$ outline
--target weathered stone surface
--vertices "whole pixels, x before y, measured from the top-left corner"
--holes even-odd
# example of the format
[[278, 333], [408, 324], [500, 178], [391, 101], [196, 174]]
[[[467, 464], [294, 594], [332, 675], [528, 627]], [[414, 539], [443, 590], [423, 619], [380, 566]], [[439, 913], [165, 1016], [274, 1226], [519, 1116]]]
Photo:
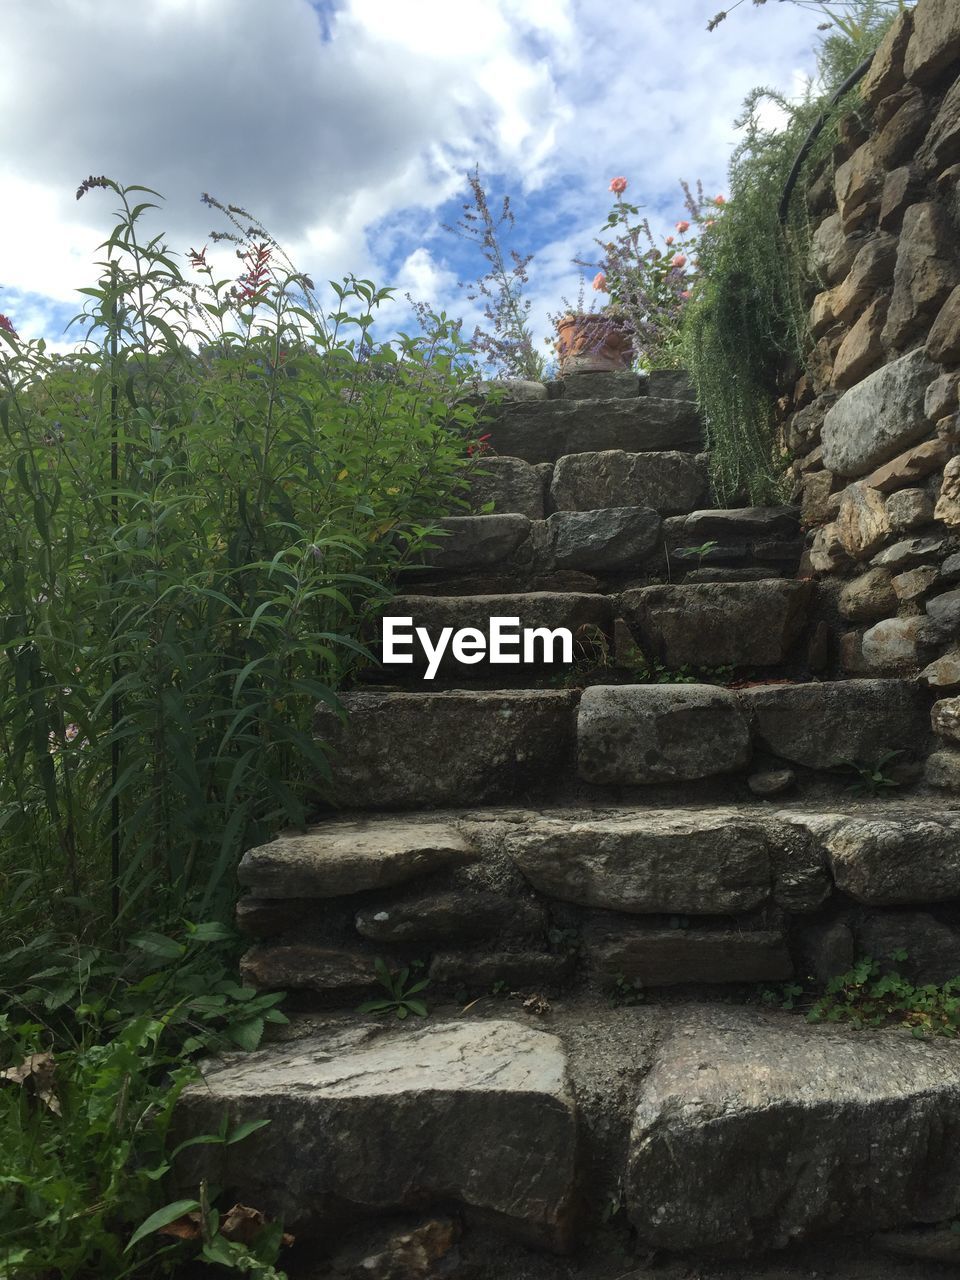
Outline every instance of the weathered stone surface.
[[834, 212], [822, 221], [815, 232], [812, 240], [809, 263], [811, 273], [820, 276], [828, 286], [836, 285], [846, 276], [852, 265], [858, 249], [857, 241], [848, 239], [844, 233], [839, 213]]
[[926, 734], [926, 718], [920, 693], [904, 680], [860, 679], [832, 683], [762, 686], [740, 690], [739, 700], [758, 740], [775, 755], [793, 763], [817, 769], [830, 769], [851, 761], [870, 761], [886, 750], [915, 750]]
[[603, 972], [639, 981], [645, 986], [655, 987], [694, 983], [712, 984], [734, 982], [782, 981], [793, 976], [793, 965], [783, 934], [773, 930], [701, 929], [676, 929], [637, 925], [627, 927], [600, 923], [588, 930], [584, 941], [588, 959]]
[[798, 532], [798, 509], [794, 506], [772, 506], [698, 510], [684, 517], [672, 518], [664, 531], [671, 546], [677, 547], [685, 543], [701, 545], [708, 540], [728, 541], [742, 538], [754, 540], [760, 538], [793, 538]]
[[833, 920], [828, 923], [811, 925], [803, 930], [799, 940], [803, 973], [824, 984], [835, 977], [845, 974], [853, 968], [856, 958], [854, 936], [849, 926], [844, 920]]
[[499, 454], [522, 458], [532, 463], [553, 462], [564, 455], [603, 450], [623, 450], [633, 452], [676, 450], [696, 450], [701, 447], [702, 433], [696, 406], [693, 402], [641, 396], [635, 399], [555, 400], [499, 406], [484, 425], [490, 436], [490, 447]]
[[879, 552], [871, 561], [874, 566], [887, 568], [894, 574], [909, 568], [915, 567], [939, 555], [947, 546], [947, 539], [928, 536], [903, 540]]
[[925, 398], [925, 413], [931, 421], [935, 422], [957, 411], [958, 405], [958, 387], [960, 387], [960, 370], [939, 375], [929, 386]]
[[[869, 912], [857, 923], [856, 931], [859, 954], [886, 961], [897, 971], [915, 983], [940, 985], [960, 976], [960, 934], [928, 912], [896, 910]], [[894, 953], [906, 951], [906, 959], [888, 960]]]
[[897, 1231], [881, 1232], [873, 1238], [873, 1243], [886, 1252], [894, 1256], [929, 1262], [953, 1264], [960, 1262], [960, 1235], [950, 1227], [917, 1227]]
[[926, 490], [917, 488], [898, 490], [886, 499], [886, 512], [891, 530], [896, 534], [931, 523], [934, 515], [934, 503]]
[[279, 1215], [296, 1232], [320, 1229], [347, 1216], [452, 1201], [499, 1223], [506, 1230], [557, 1248], [566, 1244], [576, 1160], [576, 1117], [560, 1041], [546, 1032], [502, 1019], [409, 1025], [393, 1030], [363, 1024], [207, 1065], [203, 1083], [188, 1087], [178, 1103], [177, 1122], [184, 1133], [215, 1132], [225, 1113], [231, 1128], [248, 1120], [272, 1119], [237, 1146], [193, 1146], [179, 1167], [182, 1183], [195, 1188], [201, 1175], [242, 1192], [243, 1200]]
[[882, 40], [875, 54], [869, 70], [860, 85], [860, 92], [865, 102], [874, 108], [883, 99], [900, 89], [904, 82], [904, 62], [907, 48], [913, 29], [913, 11], [907, 10], [899, 15]]
[[387, 693], [350, 692], [340, 698], [350, 716], [346, 725], [329, 708], [318, 708], [314, 733], [329, 746], [335, 796], [348, 808], [407, 809], [476, 803], [507, 798], [538, 783], [554, 782], [566, 764], [572, 749], [576, 693], [564, 690], [522, 690], [509, 692]]
[[747, 780], [750, 791], [755, 795], [761, 798], [770, 798], [784, 793], [792, 789], [796, 782], [796, 775], [792, 769], [780, 769], [759, 772], [751, 775]]
[[468, 992], [488, 993], [495, 984], [503, 984], [512, 989], [553, 987], [563, 983], [570, 976], [574, 963], [574, 956], [570, 953], [552, 953], [545, 951], [492, 951], [488, 948], [482, 951], [466, 952], [460, 950], [434, 953], [428, 972], [431, 983], [449, 989], [464, 989]]
[[878, 224], [881, 230], [892, 233], [898, 233], [901, 229], [905, 212], [911, 206], [922, 201], [926, 192], [922, 175], [918, 167], [913, 164], [908, 164], [892, 170], [885, 176], [878, 220]]
[[291, 832], [245, 852], [237, 872], [240, 883], [261, 898], [330, 898], [401, 883], [443, 868], [465, 864], [474, 856], [465, 840], [450, 822], [426, 814], [400, 817], [366, 817], [354, 819], [334, 819], [301, 833]]
[[934, 511], [935, 518], [952, 528], [960, 525], [960, 457], [950, 458], [945, 468], [939, 496]]
[[906, 451], [869, 474], [864, 480], [864, 484], [885, 493], [890, 492], [923, 479], [945, 466], [953, 451], [950, 443], [940, 438], [924, 442]]
[[399, 898], [394, 897], [364, 908], [355, 918], [356, 929], [361, 936], [375, 942], [399, 943], [420, 942], [459, 944], [503, 934], [526, 936], [542, 933], [546, 923], [543, 908], [529, 899], [486, 891], [468, 890], [449, 890]]
[[862, 653], [867, 668], [870, 672], [885, 673], [893, 672], [914, 673], [926, 660], [929, 655], [932, 638], [932, 630], [927, 619], [916, 616], [887, 618], [875, 624], [866, 631], [862, 638]]
[[559, 568], [612, 571], [637, 568], [658, 545], [661, 525], [658, 513], [648, 507], [608, 507], [602, 510], [555, 512], [547, 520], [554, 563]]
[[685, 513], [694, 509], [705, 494], [707, 485], [706, 471], [702, 462], [692, 454], [678, 451], [635, 453], [613, 449], [602, 452], [576, 453], [562, 457], [555, 467], [551, 491], [554, 504], [559, 511], [585, 511], [618, 507], [646, 507], [665, 515]]
[[938, 568], [932, 566], [922, 566], [915, 569], [909, 570], [893, 578], [892, 585], [898, 600], [902, 602], [909, 602], [922, 598], [937, 582], [940, 576]]
[[548, 396], [547, 388], [544, 382], [514, 378], [506, 378], [480, 382], [480, 394], [485, 397], [492, 395], [511, 402], [537, 402], [546, 400]]
[[914, 22], [905, 57], [904, 70], [908, 79], [918, 84], [933, 84], [960, 56], [960, 14], [953, 0], [923, 0], [914, 14]]
[[885, 353], [882, 340], [882, 332], [886, 321], [889, 299], [880, 294], [869, 303], [841, 344], [834, 366], [833, 384], [837, 389], [844, 390], [852, 386], [883, 363]]
[[291, 990], [308, 991], [328, 1002], [351, 1001], [367, 993], [376, 985], [377, 979], [374, 956], [358, 950], [305, 943], [260, 945], [252, 947], [241, 957], [240, 972], [246, 984], [259, 990]]
[[923, 406], [927, 387], [937, 371], [921, 351], [916, 351], [878, 370], [846, 392], [827, 413], [822, 431], [824, 466], [846, 476], [858, 476], [887, 461], [918, 440], [929, 429]]
[[960, 696], [938, 700], [931, 709], [931, 725], [934, 733], [943, 738], [956, 742], [960, 742]]
[[927, 601], [926, 612], [935, 633], [940, 639], [956, 639], [960, 633], [960, 588], [937, 596]]
[[948, 690], [960, 688], [960, 649], [954, 649], [936, 659], [920, 672], [920, 680], [930, 688]]
[[927, 758], [924, 769], [924, 780], [929, 786], [953, 792], [960, 792], [960, 750], [945, 747], [930, 754]]
[[884, 176], [868, 141], [858, 148], [851, 157], [838, 167], [835, 174], [835, 193], [843, 228], [846, 234], [853, 232], [869, 218], [878, 214]]
[[620, 598], [620, 611], [632, 627], [645, 653], [672, 669], [685, 666], [753, 666], [776, 665], [784, 661], [803, 629], [810, 592], [809, 583], [780, 580], [759, 582], [665, 585], [657, 585], [624, 592]]
[[471, 506], [475, 512], [492, 500], [495, 513], [517, 513], [534, 520], [543, 519], [545, 486], [542, 478], [531, 464], [518, 458], [485, 455], [477, 460], [475, 469], [471, 469], [469, 498]]
[[826, 413], [836, 399], [836, 394], [831, 392], [824, 395], [818, 395], [817, 399], [791, 415], [786, 424], [784, 434], [784, 443], [791, 453], [802, 454], [818, 445]]
[[631, 785], [665, 781], [686, 781], [728, 772], [745, 766], [750, 754], [749, 735], [736, 696], [724, 689], [706, 685], [594, 686], [584, 692], [580, 705], [577, 734], [580, 777], [591, 783]]
[[859, 560], [869, 558], [884, 542], [891, 529], [883, 495], [879, 491], [871, 489], [861, 483], [847, 486], [843, 493], [836, 522], [840, 543], [851, 558]]
[[564, 399], [604, 399], [615, 398], [628, 399], [635, 398], [641, 393], [641, 380], [637, 373], [627, 370], [621, 371], [585, 371], [566, 374], [562, 380], [562, 394]]
[[581, 905], [635, 913], [726, 914], [748, 911], [768, 900], [771, 885], [770, 860], [764, 827], [756, 819], [723, 809], [709, 810], [652, 810], [572, 819], [547, 816], [512, 831], [506, 838], [505, 849], [531, 884], [544, 894]]
[[897, 598], [892, 586], [890, 573], [883, 569], [872, 569], [845, 584], [840, 594], [838, 605], [841, 616], [852, 622], [873, 622], [895, 613], [897, 606]]
[[795, 1017], [702, 1007], [678, 1018], [642, 1088], [631, 1137], [626, 1193], [629, 1216], [641, 1243], [649, 1247], [732, 1256], [791, 1245], [808, 1236], [852, 1223], [866, 1231], [917, 1220], [937, 1221], [954, 1216], [960, 1203], [960, 1049], [892, 1034], [811, 1027]]
[[926, 350], [930, 358], [944, 364], [952, 364], [960, 361], [960, 285], [947, 297], [932, 327], [928, 338]]
[[912, 158], [925, 137], [931, 121], [931, 107], [924, 94], [912, 86], [901, 91], [896, 109], [875, 133], [871, 140], [871, 146], [877, 162], [888, 171]]
[[828, 573], [843, 568], [852, 562], [841, 541], [838, 524], [834, 521], [816, 530], [809, 552], [810, 566], [815, 572]]
[[502, 564], [515, 558], [531, 537], [531, 522], [526, 516], [518, 514], [494, 514], [443, 518], [435, 522], [440, 532], [435, 545], [422, 554], [421, 563], [428, 567], [447, 570], [480, 569]]
[[648, 394], [653, 397], [667, 399], [696, 400], [696, 393], [692, 378], [686, 371], [674, 369], [655, 369], [647, 373], [645, 381]]
[[803, 477], [803, 489], [801, 505], [801, 520], [805, 527], [812, 527], [825, 523], [828, 519], [828, 501], [834, 489], [836, 478], [833, 472], [824, 470], [810, 472]]
[[[863, 243], [845, 280], [832, 291], [829, 309], [834, 319], [850, 324], [874, 296], [877, 290], [892, 283], [898, 257], [896, 237], [885, 233], [878, 233]], [[836, 384], [836, 369], [833, 377]]]
[[941, 172], [956, 164], [960, 157], [960, 82], [955, 81], [943, 100], [920, 154], [919, 160], [926, 168]]
[[837, 317], [834, 310], [835, 298], [835, 290], [821, 292], [816, 295], [811, 306], [808, 318], [808, 326], [813, 336], [818, 338], [825, 333], [836, 323]]
[[883, 333], [884, 342], [891, 348], [901, 348], [937, 314], [960, 279], [955, 247], [956, 235], [948, 216], [939, 204], [929, 202], [911, 206], [905, 213], [899, 242], [893, 292]]
[[825, 847], [837, 888], [859, 901], [876, 907], [947, 900], [960, 895], [960, 813], [934, 812], [917, 816], [864, 818], [846, 817], [825, 839]]

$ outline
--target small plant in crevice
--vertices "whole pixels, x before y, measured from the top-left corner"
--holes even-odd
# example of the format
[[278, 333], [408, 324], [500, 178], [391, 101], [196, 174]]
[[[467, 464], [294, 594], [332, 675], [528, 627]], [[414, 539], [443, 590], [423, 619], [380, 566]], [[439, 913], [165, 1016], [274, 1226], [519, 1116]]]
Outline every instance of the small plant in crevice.
[[886, 771], [886, 767], [894, 760], [906, 754], [903, 750], [892, 750], [881, 753], [873, 762], [851, 761], [843, 761], [844, 766], [847, 771], [856, 775], [855, 781], [851, 782], [848, 789], [855, 794], [878, 796], [888, 790], [902, 785], [901, 781], [890, 776]]
[[[868, 1028], [895, 1025], [909, 1028], [915, 1037], [942, 1036], [954, 1038], [960, 1036], [960, 976], [941, 985], [927, 984], [918, 986], [878, 960], [865, 957], [850, 971], [829, 981], [823, 994], [815, 1000], [806, 1017], [811, 1022], [839, 1022], [859, 1028]], [[895, 964], [902, 963], [908, 954], [899, 949], [888, 958]]]
[[698, 546], [685, 546], [676, 548], [673, 554], [677, 557], [683, 559], [697, 557], [697, 569], [701, 568], [705, 557], [716, 548], [719, 544], [717, 540], [709, 540]]
[[607, 1000], [611, 1007], [630, 1007], [643, 1003], [646, 998], [643, 981], [638, 978], [631, 978], [622, 973], [617, 973], [613, 977], [606, 990]]
[[427, 1017], [429, 1012], [426, 1003], [418, 996], [429, 984], [429, 978], [416, 978], [411, 982], [412, 966], [406, 966], [398, 970], [391, 970], [384, 959], [378, 956], [375, 961], [377, 980], [387, 993], [385, 997], [379, 997], [362, 1003], [358, 1008], [359, 1013], [380, 1015], [392, 1013], [400, 1020], [406, 1019], [411, 1013], [419, 1017]]

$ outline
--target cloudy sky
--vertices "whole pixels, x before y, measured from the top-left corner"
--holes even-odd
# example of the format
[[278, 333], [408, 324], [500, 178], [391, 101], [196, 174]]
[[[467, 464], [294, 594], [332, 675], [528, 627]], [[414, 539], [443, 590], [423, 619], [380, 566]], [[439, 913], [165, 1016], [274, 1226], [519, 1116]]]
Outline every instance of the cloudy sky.
[[[535, 326], [545, 334], [547, 313], [578, 292], [577, 256], [587, 256], [609, 206], [608, 182], [622, 174], [661, 232], [683, 214], [678, 179], [702, 179], [709, 194], [724, 192], [727, 159], [738, 135], [732, 124], [746, 91], [760, 82], [796, 93], [812, 70], [817, 18], [789, 4], [743, 5], [711, 35], [704, 29], [719, 0], [224, 0], [0, 0], [0, 226], [0, 307], [22, 333], [65, 344], [64, 323], [78, 308], [77, 288], [95, 282], [95, 251], [112, 224], [113, 194], [95, 190], [76, 202], [76, 187], [88, 173], [154, 187], [166, 197], [162, 215], [153, 225], [179, 253], [206, 242], [216, 220], [199, 199], [203, 190], [252, 210], [317, 281], [357, 273], [465, 317], [470, 329], [476, 313], [457, 286], [483, 270], [479, 258], [446, 231], [468, 194], [464, 174], [477, 164], [494, 203], [509, 191], [516, 213], [515, 247], [533, 254], [530, 289]], [[402, 323], [400, 301], [388, 319]]]

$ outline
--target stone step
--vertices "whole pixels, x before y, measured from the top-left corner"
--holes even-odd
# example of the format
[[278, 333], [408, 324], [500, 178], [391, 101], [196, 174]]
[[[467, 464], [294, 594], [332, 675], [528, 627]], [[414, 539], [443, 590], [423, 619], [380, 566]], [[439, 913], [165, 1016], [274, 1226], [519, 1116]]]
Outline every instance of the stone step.
[[[477, 1275], [529, 1274], [522, 1257], [503, 1254], [511, 1239], [565, 1253], [586, 1235], [602, 1249], [601, 1226], [612, 1199], [622, 1203], [640, 1249], [733, 1260], [823, 1237], [838, 1249], [837, 1233], [878, 1232], [949, 1220], [960, 1214], [960, 1044], [920, 1041], [902, 1033], [810, 1026], [800, 1016], [712, 1004], [606, 1009], [597, 1004], [557, 1003], [544, 1014], [503, 1013], [489, 1000], [467, 1014], [433, 1014], [426, 1022], [331, 1019], [323, 1029], [294, 1027], [287, 1041], [205, 1065], [203, 1081], [184, 1090], [174, 1115], [174, 1138], [269, 1118], [238, 1145], [197, 1145], [180, 1154], [174, 1174], [185, 1193], [193, 1193], [202, 1177], [275, 1216], [323, 1255], [350, 1225], [406, 1211], [462, 1215], [465, 1243], [492, 1266]], [[883, 1264], [856, 1275], [898, 1276]], [[745, 1276], [711, 1262], [710, 1275]]]
[[554, 399], [507, 402], [488, 407], [483, 427], [489, 449], [496, 454], [523, 459], [531, 463], [554, 462], [565, 455], [600, 450], [623, 450], [634, 452], [677, 450], [698, 452], [703, 446], [703, 433], [696, 404], [688, 400], [659, 399], [651, 395], [632, 399]]
[[564, 453], [554, 465], [550, 489], [550, 501], [557, 511], [589, 511], [617, 507], [648, 507], [668, 517], [691, 512], [707, 497], [708, 480], [705, 456], [676, 450], [641, 452], [611, 447], [601, 451]]

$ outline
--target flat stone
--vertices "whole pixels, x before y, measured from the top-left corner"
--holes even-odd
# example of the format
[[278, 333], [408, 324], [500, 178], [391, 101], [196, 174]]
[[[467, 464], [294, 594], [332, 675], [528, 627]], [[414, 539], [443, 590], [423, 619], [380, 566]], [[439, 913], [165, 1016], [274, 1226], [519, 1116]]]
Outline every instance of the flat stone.
[[941, 439], [927, 441], [904, 452], [868, 475], [863, 483], [869, 487], [887, 493], [921, 480], [944, 467], [953, 453], [952, 444]]
[[836, 520], [816, 529], [809, 553], [810, 566], [816, 573], [829, 573], [848, 566], [851, 561], [842, 541]]
[[640, 376], [636, 372], [625, 370], [604, 372], [598, 371], [585, 371], [565, 374], [562, 380], [562, 396], [566, 399], [604, 399], [619, 398], [628, 399], [635, 398], [640, 394], [641, 386]]
[[696, 391], [689, 373], [683, 370], [673, 369], [657, 369], [649, 371], [645, 380], [649, 396], [669, 399], [696, 400]]
[[796, 775], [792, 769], [777, 769], [764, 771], [753, 774], [747, 779], [748, 787], [753, 794], [761, 798], [769, 798], [783, 794], [793, 788], [796, 783]]
[[673, 518], [670, 522], [669, 543], [674, 547], [686, 542], [698, 544], [715, 539], [723, 541], [741, 538], [753, 540], [758, 538], [795, 537], [799, 529], [799, 512], [797, 506], [783, 506], [696, 510], [687, 515]]
[[838, 606], [841, 616], [851, 622], [875, 622], [894, 613], [897, 608], [897, 597], [892, 585], [891, 576], [887, 569], [870, 569], [844, 585], [839, 598]]
[[837, 888], [860, 902], [877, 907], [949, 900], [960, 895], [960, 813], [944, 812], [902, 817], [844, 818], [826, 838], [825, 849]]
[[489, 445], [496, 453], [524, 459], [531, 463], [554, 462], [565, 455], [608, 450], [620, 450], [637, 453], [652, 451], [687, 450], [696, 451], [702, 447], [702, 428], [694, 402], [641, 396], [635, 399], [561, 400], [501, 405], [490, 411], [483, 429], [490, 434]]
[[657, 810], [569, 819], [548, 815], [507, 834], [505, 850], [534, 888], [548, 896], [581, 905], [632, 913], [730, 914], [752, 910], [770, 898], [770, 859], [765, 829], [757, 820], [726, 809], [685, 811]]
[[922, 566], [896, 576], [892, 581], [892, 585], [899, 602], [910, 602], [922, 598], [938, 581], [940, 576], [939, 569], [934, 566]]
[[469, 498], [470, 504], [475, 513], [492, 500], [495, 513], [517, 513], [531, 520], [543, 519], [545, 488], [543, 478], [531, 464], [518, 458], [482, 455], [468, 473], [470, 481]]
[[958, 387], [960, 387], [960, 370], [939, 375], [929, 386], [925, 398], [925, 413], [930, 420], [936, 422], [945, 417], [956, 412], [958, 405]]
[[206, 1065], [203, 1083], [187, 1086], [176, 1107], [178, 1134], [216, 1131], [225, 1116], [230, 1127], [268, 1117], [273, 1121], [236, 1145], [194, 1146], [182, 1158], [177, 1172], [182, 1186], [197, 1187], [201, 1176], [236, 1189], [244, 1200], [278, 1216], [297, 1234], [324, 1233], [347, 1216], [421, 1207], [424, 1203], [451, 1202], [516, 1236], [557, 1249], [567, 1246], [575, 1175], [577, 1124], [563, 1049], [554, 1035], [507, 1020], [475, 1020], [383, 1028], [362, 1024]]
[[443, 868], [465, 865], [474, 856], [467, 842], [450, 822], [426, 814], [403, 817], [366, 817], [354, 819], [334, 819], [301, 833], [289, 832], [268, 843], [246, 851], [237, 872], [239, 883], [261, 898], [330, 898], [398, 884]]
[[399, 898], [393, 897], [366, 907], [355, 915], [356, 932], [373, 942], [402, 943], [419, 942], [457, 944], [495, 937], [500, 934], [527, 936], [544, 932], [546, 921], [543, 908], [529, 899], [486, 891], [456, 889]]
[[[829, 309], [832, 318], [849, 324], [860, 314], [879, 289], [893, 283], [895, 269], [898, 258], [897, 237], [881, 232], [866, 240], [858, 252], [849, 273], [842, 283], [831, 291]], [[833, 379], [836, 385], [836, 366]]]
[[516, 558], [531, 536], [531, 522], [526, 516], [514, 513], [440, 518], [436, 523], [439, 533], [434, 546], [423, 552], [420, 562], [427, 567], [450, 570], [483, 569], [507, 563]]
[[794, 454], [801, 454], [818, 446], [826, 413], [838, 397], [832, 390], [819, 396], [811, 403], [805, 406], [790, 416], [784, 427], [784, 441], [788, 451]]
[[529, 787], [556, 783], [572, 753], [577, 693], [568, 690], [456, 691], [441, 693], [392, 693], [352, 692], [340, 696], [349, 716], [346, 725], [329, 707], [318, 708], [314, 731], [330, 750], [334, 794], [346, 807], [366, 809], [409, 809], [471, 804], [508, 799]]
[[955, 639], [960, 629], [960, 589], [955, 589], [927, 600], [926, 613], [936, 634], [942, 639]]
[[927, 168], [942, 174], [960, 160], [960, 85], [955, 81], [944, 97], [919, 156], [920, 162]]
[[834, 364], [833, 385], [840, 390], [845, 390], [860, 381], [884, 362], [885, 352], [882, 340], [882, 333], [886, 321], [889, 299], [884, 295], [879, 295], [869, 303], [841, 344]]
[[851, 267], [858, 250], [858, 242], [847, 238], [844, 233], [839, 213], [834, 212], [822, 220], [813, 235], [809, 260], [811, 274], [821, 277], [828, 286], [836, 285], [845, 278]]
[[954, 1217], [960, 1204], [960, 1149], [956, 1141], [956, 1116], [960, 1098], [960, 1047], [883, 1032], [849, 1031], [810, 1025], [792, 1015], [704, 1007], [674, 1015], [673, 1032], [661, 1043], [654, 1066], [642, 1084], [630, 1142], [626, 1188], [628, 1213], [641, 1245], [650, 1248], [735, 1257], [790, 1245], [833, 1229], [877, 1230], [919, 1219], [934, 1222]]
[[245, 984], [261, 991], [289, 990], [308, 991], [330, 1003], [350, 1002], [370, 993], [378, 982], [374, 955], [354, 949], [308, 943], [282, 944], [271, 943], [252, 947], [241, 958], [240, 971]]
[[926, 561], [939, 555], [947, 545], [947, 539], [931, 536], [925, 536], [902, 540], [878, 553], [871, 562], [874, 566], [888, 568], [891, 572], [896, 573], [922, 564]]
[[829, 521], [829, 500], [834, 490], [836, 478], [833, 472], [824, 470], [810, 472], [802, 477], [803, 494], [801, 505], [801, 519], [805, 527], [813, 527]]
[[932, 523], [934, 515], [934, 504], [928, 492], [924, 489], [914, 488], [900, 490], [887, 497], [885, 507], [891, 530], [895, 533], [900, 533]]
[[884, 497], [879, 491], [871, 489], [860, 482], [847, 486], [843, 493], [836, 521], [839, 539], [846, 553], [855, 560], [867, 559], [882, 546], [891, 530]]
[[926, 350], [929, 357], [943, 364], [953, 364], [960, 361], [960, 285], [947, 297], [932, 327], [927, 341]]
[[954, 742], [960, 742], [960, 696], [938, 700], [931, 709], [931, 725], [935, 734]]
[[918, 440], [929, 429], [923, 406], [927, 387], [937, 371], [921, 351], [915, 351], [878, 370], [847, 391], [826, 414], [823, 430], [824, 466], [846, 476], [861, 475], [887, 461]]
[[865, 221], [878, 213], [883, 180], [883, 172], [868, 141], [860, 146], [849, 159], [845, 161], [837, 168], [834, 181], [837, 203], [844, 231], [847, 235], [858, 229]]
[[551, 492], [553, 502], [558, 511], [585, 511], [621, 507], [644, 507], [666, 515], [689, 512], [695, 508], [706, 494], [707, 480], [705, 466], [695, 455], [679, 451], [635, 453], [612, 449], [602, 452], [570, 454], [561, 458], [555, 466]]
[[926, 717], [921, 694], [909, 682], [889, 679], [857, 679], [829, 683], [759, 686], [739, 691], [739, 701], [758, 741], [772, 754], [791, 763], [817, 769], [832, 769], [852, 761], [873, 761], [881, 752], [900, 749], [914, 750], [926, 734]]
[[927, 758], [924, 769], [924, 780], [929, 786], [953, 792], [960, 792], [960, 750], [945, 747], [930, 754]]
[[805, 622], [810, 593], [809, 583], [783, 580], [766, 580], [758, 582], [656, 585], [624, 592], [620, 598], [620, 611], [634, 630], [645, 653], [672, 669], [688, 666], [696, 667], [777, 665], [783, 662], [798, 639]]
[[928, 620], [922, 617], [911, 616], [890, 618], [879, 621], [867, 630], [862, 637], [862, 653], [867, 670], [871, 672], [914, 674], [929, 656], [933, 633]]
[[569, 978], [575, 962], [572, 953], [552, 953], [544, 951], [492, 951], [488, 949], [472, 952], [460, 950], [434, 953], [429, 969], [430, 982], [440, 987], [464, 989], [469, 993], [478, 992], [487, 995], [496, 984], [502, 984], [511, 989], [554, 987], [561, 985]]
[[948, 216], [940, 204], [929, 202], [911, 206], [904, 215], [894, 278], [894, 288], [883, 333], [884, 343], [893, 348], [900, 348], [924, 328], [937, 313], [960, 280], [960, 273], [955, 252], [956, 233]]
[[584, 691], [580, 706], [577, 731], [579, 772], [584, 781], [602, 784], [627, 785], [669, 781], [687, 781], [729, 772], [744, 767], [750, 756], [749, 734], [736, 697], [730, 691], [707, 685], [593, 686]]
[[934, 517], [952, 529], [960, 525], [960, 456], [951, 458], [945, 467], [940, 492], [934, 510]]
[[783, 934], [773, 930], [707, 929], [673, 929], [647, 925], [620, 926], [598, 923], [586, 932], [585, 943], [588, 959], [603, 973], [641, 982], [643, 986], [656, 987], [693, 983], [706, 984], [785, 981], [794, 975], [793, 965]]
[[904, 69], [908, 79], [918, 84], [934, 84], [960, 56], [960, 15], [953, 0], [924, 0], [914, 15], [913, 30], [906, 51]]
[[860, 93], [866, 103], [873, 107], [903, 86], [905, 78], [904, 63], [907, 48], [913, 29], [913, 12], [907, 9], [899, 15], [886, 33], [875, 53], [870, 68], [860, 84]]
[[936, 659], [921, 671], [919, 676], [920, 680], [930, 688], [948, 690], [960, 688], [960, 649], [954, 649]]
[[908, 208], [924, 199], [926, 192], [923, 178], [918, 166], [914, 164], [906, 164], [890, 171], [885, 177], [878, 220], [878, 224], [881, 230], [892, 233], [898, 233], [901, 229], [905, 213]]
[[558, 511], [547, 519], [553, 561], [558, 568], [611, 571], [637, 568], [660, 543], [661, 518], [651, 508], [631, 506], [587, 511]]
[[931, 122], [931, 106], [925, 95], [913, 86], [906, 86], [895, 99], [887, 99], [888, 103], [896, 100], [898, 106], [874, 133], [871, 139], [871, 146], [878, 163], [883, 169], [890, 170], [914, 157], [925, 137]]

